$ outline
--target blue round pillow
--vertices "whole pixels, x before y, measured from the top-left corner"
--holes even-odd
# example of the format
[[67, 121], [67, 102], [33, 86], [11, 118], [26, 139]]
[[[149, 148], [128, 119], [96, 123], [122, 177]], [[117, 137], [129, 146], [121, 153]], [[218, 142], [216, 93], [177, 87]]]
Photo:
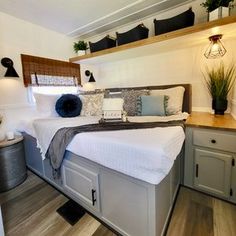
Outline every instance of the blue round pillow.
[[62, 117], [74, 117], [79, 116], [82, 108], [82, 103], [79, 97], [75, 95], [71, 94], [64, 94], [66, 95], [62, 95], [57, 101], [55, 107], [57, 113]]

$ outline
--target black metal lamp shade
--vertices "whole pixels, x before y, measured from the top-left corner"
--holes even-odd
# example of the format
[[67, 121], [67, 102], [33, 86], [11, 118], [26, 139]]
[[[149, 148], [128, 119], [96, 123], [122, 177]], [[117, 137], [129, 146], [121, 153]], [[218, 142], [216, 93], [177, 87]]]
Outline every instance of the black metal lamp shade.
[[4, 76], [7, 77], [19, 77], [19, 76], [13, 66], [13, 61], [9, 58], [6, 57], [1, 59], [1, 63], [5, 68], [6, 66], [7, 70]]
[[86, 76], [90, 76], [88, 83], [89, 81], [89, 83], [92, 82], [96, 82], [92, 72], [91, 72], [88, 70], [86, 70], [85, 73]]

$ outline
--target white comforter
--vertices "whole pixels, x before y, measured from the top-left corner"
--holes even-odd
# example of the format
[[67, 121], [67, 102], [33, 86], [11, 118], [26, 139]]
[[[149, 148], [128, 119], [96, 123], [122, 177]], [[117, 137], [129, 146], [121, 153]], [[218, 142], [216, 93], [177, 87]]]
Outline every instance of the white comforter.
[[[175, 159], [179, 153], [183, 144], [185, 137], [184, 131], [181, 127], [175, 126], [177, 127], [166, 127], [164, 128], [158, 127], [150, 129], [143, 129], [111, 131], [84, 133], [77, 134], [68, 146], [67, 150], [91, 160], [109, 168], [153, 184], [158, 184], [169, 172], [173, 164]], [[37, 119], [33, 121], [34, 135], [36, 138], [42, 153], [43, 158], [53, 137], [57, 130], [63, 127], [69, 127], [87, 124], [97, 123], [100, 117], [77, 117], [75, 118], [61, 118]], [[188, 114], [184, 113], [180, 115], [165, 117], [129, 117], [129, 120], [135, 122], [145, 122], [178, 120], [186, 119]]]

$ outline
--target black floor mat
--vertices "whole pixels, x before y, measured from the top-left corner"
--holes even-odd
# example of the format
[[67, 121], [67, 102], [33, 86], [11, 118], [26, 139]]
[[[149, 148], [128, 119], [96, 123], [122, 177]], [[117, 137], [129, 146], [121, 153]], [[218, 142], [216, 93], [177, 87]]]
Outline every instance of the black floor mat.
[[85, 212], [84, 208], [83, 208], [78, 204], [72, 200], [68, 200], [64, 205], [57, 209], [58, 214], [60, 214], [69, 224], [73, 225], [77, 223], [83, 216], [86, 212]]

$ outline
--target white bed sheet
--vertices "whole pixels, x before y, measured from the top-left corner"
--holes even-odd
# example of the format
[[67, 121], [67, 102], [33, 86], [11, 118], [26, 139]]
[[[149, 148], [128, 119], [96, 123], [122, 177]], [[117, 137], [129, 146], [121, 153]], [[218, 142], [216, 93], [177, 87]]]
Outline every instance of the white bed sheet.
[[[67, 147], [67, 150], [84, 157], [109, 168], [153, 184], [158, 184], [169, 172], [182, 147], [185, 137], [184, 131], [181, 127], [175, 126], [177, 127], [168, 127], [162, 128], [158, 127], [150, 129], [122, 130], [118, 131], [111, 131], [84, 133], [76, 135]], [[88, 124], [97, 123], [100, 117], [87, 117], [65, 118], [55, 117], [57, 118], [37, 119], [30, 124], [28, 124], [26, 131], [37, 139], [38, 146], [42, 153], [43, 158], [53, 137], [57, 130], [63, 127], [69, 127]], [[153, 117], [129, 117], [129, 120], [135, 122], [145, 122], [179, 120], [186, 119], [188, 115], [186, 112], [181, 114], [165, 117], [151, 116]], [[22, 126], [21, 130], [25, 128]]]
[[158, 184], [169, 172], [178, 154], [180, 153], [185, 137], [184, 131], [181, 127], [178, 126], [174, 127], [168, 127], [162, 128], [158, 127], [149, 129], [123, 130], [117, 131], [111, 131], [88, 133], [82, 133], [75, 136], [71, 143], [67, 146], [67, 150], [114, 170], [145, 181], [154, 184]]

